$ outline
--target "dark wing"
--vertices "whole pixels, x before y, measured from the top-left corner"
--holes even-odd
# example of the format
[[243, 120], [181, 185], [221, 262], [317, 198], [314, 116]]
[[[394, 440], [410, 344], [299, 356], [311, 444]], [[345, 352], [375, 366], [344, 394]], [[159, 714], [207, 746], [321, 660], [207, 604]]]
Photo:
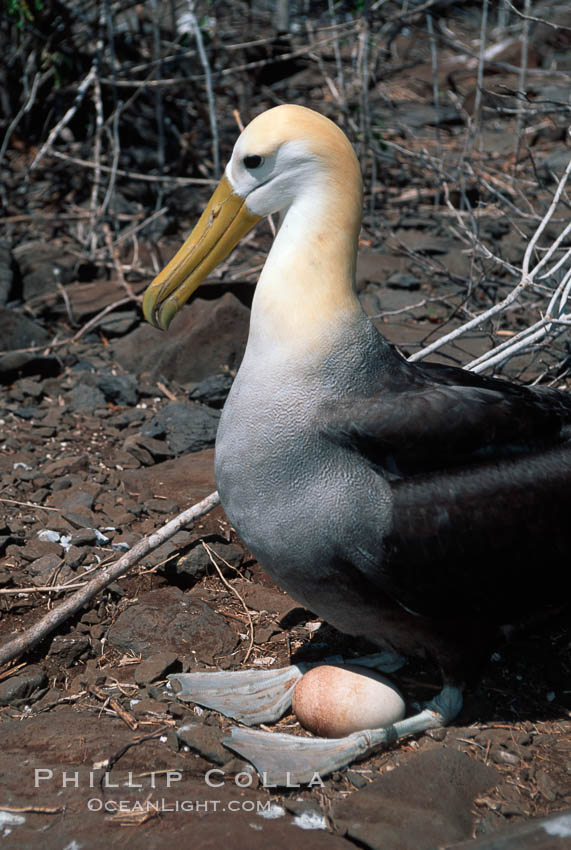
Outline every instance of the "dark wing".
[[571, 396], [554, 390], [522, 387], [447, 367], [425, 366], [412, 370], [408, 387], [393, 376], [379, 395], [329, 410], [325, 434], [334, 442], [360, 455], [390, 480], [393, 494], [392, 531], [382, 540], [363, 540], [364, 551], [378, 553], [363, 570], [372, 582], [412, 612], [438, 619], [474, 618], [499, 623], [515, 622], [560, 600], [571, 544], [571, 525], [568, 515], [571, 491], [571, 442], [564, 432], [571, 419]]
[[430, 617], [450, 619], [465, 618], [504, 624], [519, 622], [536, 613], [566, 602], [564, 588], [568, 580], [571, 531], [569, 508], [571, 501], [571, 440], [559, 445], [499, 461], [494, 460], [444, 473], [431, 473], [393, 482], [393, 522], [391, 531], [382, 544], [382, 556], [367, 574], [395, 599], [412, 611]]
[[410, 383], [390, 381], [375, 396], [350, 399], [323, 412], [326, 423], [323, 430], [331, 441], [359, 452], [373, 464], [391, 473], [408, 475], [434, 470], [446, 470], [484, 458], [509, 456], [547, 445], [557, 440], [565, 424], [571, 422], [571, 395], [547, 388], [529, 388], [475, 375], [460, 369], [429, 364], [413, 371]]

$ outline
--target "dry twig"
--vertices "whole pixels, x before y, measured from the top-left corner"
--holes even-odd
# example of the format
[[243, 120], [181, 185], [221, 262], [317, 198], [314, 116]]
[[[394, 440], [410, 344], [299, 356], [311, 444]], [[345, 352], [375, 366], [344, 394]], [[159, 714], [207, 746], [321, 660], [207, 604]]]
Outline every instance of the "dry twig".
[[188, 12], [196, 41], [200, 60], [204, 70], [204, 74], [209, 110], [209, 116], [212, 138], [212, 149], [214, 173], [215, 177], [219, 177], [220, 167], [219, 140], [211, 70], [207, 55], [204, 46], [202, 35], [194, 10], [195, 4], [194, 0], [188, 0], [188, 4], [189, 8]]
[[30, 171], [34, 170], [40, 161], [50, 149], [58, 136], [61, 132], [69, 123], [76, 113], [87, 92], [96, 79], [98, 63], [95, 59], [88, 73], [78, 88], [74, 102], [57, 124], [51, 130], [46, 141], [41, 147], [34, 159], [30, 167]]
[[249, 643], [247, 651], [242, 663], [246, 663], [252, 651], [254, 639], [254, 628], [250, 612], [244, 600], [237, 590], [225, 579], [220, 568], [216, 562], [214, 556], [219, 557], [222, 562], [226, 564], [226, 566], [230, 566], [226, 561], [214, 552], [212, 548], [203, 540], [202, 544], [208, 555], [212, 564], [218, 573], [220, 579], [227, 589], [236, 596], [242, 605], [248, 619], [249, 633]]

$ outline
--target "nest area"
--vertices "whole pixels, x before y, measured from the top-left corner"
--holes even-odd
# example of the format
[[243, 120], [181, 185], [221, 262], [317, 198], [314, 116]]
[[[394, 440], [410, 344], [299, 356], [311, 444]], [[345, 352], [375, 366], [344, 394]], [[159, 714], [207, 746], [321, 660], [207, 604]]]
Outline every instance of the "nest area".
[[[571, 16], [567, 3], [404, 2], [226, 3], [5, 0], [0, 17], [0, 614], [1, 646], [35, 625], [173, 515], [213, 490], [211, 451], [219, 413], [243, 349], [253, 289], [273, 235], [262, 222], [203, 286], [172, 351], [184, 341], [184, 357], [164, 359], [168, 338], [142, 340], [141, 292], [187, 234], [216, 184], [242, 124], [269, 107], [291, 101], [320, 110], [343, 128], [357, 150], [364, 178], [365, 202], [357, 272], [359, 298], [385, 336], [411, 358], [427, 357], [520, 381], [569, 388], [568, 298], [571, 285], [571, 228], [569, 224]], [[35, 789], [29, 764], [62, 764], [69, 770], [110, 760], [120, 772], [184, 768], [183, 795], [196, 800], [204, 791], [204, 775], [220, 756], [229, 721], [164, 697], [163, 676], [181, 667], [239, 669], [243, 664], [282, 667], [294, 657], [311, 660], [338, 653], [351, 657], [369, 650], [320, 623], [276, 588], [253, 562], [218, 509], [141, 560], [33, 648], [0, 670], [1, 716], [11, 763], [3, 805], [12, 811], [20, 841], [37, 844], [37, 829], [65, 847], [71, 839], [124, 841], [119, 815], [91, 821], [71, 784], [62, 793], [61, 778]], [[274, 800], [291, 815], [317, 808], [329, 826], [324, 841], [374, 847], [375, 833], [388, 841], [380, 814], [384, 780], [413, 758], [421, 786], [433, 787], [435, 768], [420, 756], [443, 759], [435, 799], [449, 800], [450, 772], [461, 755], [497, 772], [496, 782], [436, 813], [428, 806], [425, 824], [466, 810], [467, 829], [454, 843], [569, 808], [569, 622], [558, 615], [544, 632], [528, 634], [494, 653], [456, 725], [375, 755], [314, 791], [240, 790]], [[149, 826], [179, 839], [187, 828], [197, 846], [227, 824], [240, 847], [292, 841], [280, 821], [227, 820], [220, 813], [199, 821], [174, 814], [149, 816]], [[422, 663], [406, 666], [396, 681], [411, 699], [429, 700], [439, 688], [439, 671]], [[169, 643], [172, 623], [166, 613], [191, 599], [194, 656]], [[173, 732], [190, 721], [200, 725], [186, 753]], [[411, 847], [425, 840], [405, 812]], [[290, 715], [276, 728], [300, 732]], [[134, 813], [130, 825], [143, 825], [148, 816]]]

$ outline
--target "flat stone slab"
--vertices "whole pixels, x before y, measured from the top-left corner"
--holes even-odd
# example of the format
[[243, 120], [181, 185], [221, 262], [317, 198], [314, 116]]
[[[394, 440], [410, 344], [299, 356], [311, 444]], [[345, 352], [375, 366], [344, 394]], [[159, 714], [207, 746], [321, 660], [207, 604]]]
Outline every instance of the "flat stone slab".
[[187, 656], [212, 665], [218, 656], [225, 656], [231, 653], [235, 647], [238, 639], [236, 634], [228, 625], [224, 617], [216, 613], [205, 603], [184, 593], [176, 587], [165, 587], [141, 595], [138, 601], [122, 612], [109, 630], [108, 641], [111, 646], [122, 652], [131, 652], [144, 658], [161, 653], [175, 653], [179, 658]]
[[225, 367], [233, 371], [238, 367], [245, 349], [249, 324], [249, 310], [230, 292], [213, 301], [207, 301], [198, 297], [182, 309], [174, 319], [167, 334], [148, 325], [143, 325], [117, 342], [113, 350], [115, 358], [126, 370], [138, 374], [149, 373], [153, 380], [160, 379], [175, 380], [180, 383], [201, 381], [219, 372]]
[[496, 784], [499, 777], [496, 771], [456, 750], [441, 747], [417, 753], [404, 764], [383, 775], [367, 787], [334, 806], [332, 816], [335, 827], [361, 846], [376, 850], [428, 850], [471, 837], [473, 820], [472, 811], [474, 798]]
[[6, 679], [0, 683], [0, 705], [6, 705], [15, 701], [28, 698], [32, 693], [43, 686], [47, 683], [47, 678], [45, 672], [38, 666], [31, 666], [18, 675], [14, 675]]
[[159, 497], [173, 499], [182, 509], [204, 498], [216, 489], [213, 467], [214, 463], [214, 449], [206, 449], [199, 452], [192, 452], [150, 467], [123, 471], [122, 480], [129, 493], [135, 494], [142, 500]]

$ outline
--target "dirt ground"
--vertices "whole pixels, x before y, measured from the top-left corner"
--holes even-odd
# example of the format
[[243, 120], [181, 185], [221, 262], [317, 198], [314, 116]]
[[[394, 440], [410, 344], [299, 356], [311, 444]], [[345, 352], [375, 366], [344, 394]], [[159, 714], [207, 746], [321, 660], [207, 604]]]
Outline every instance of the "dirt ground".
[[[271, 669], [337, 654], [353, 658], [373, 648], [342, 636], [272, 584], [217, 508], [143, 559], [54, 632], [0, 669], [1, 766], [0, 832], [5, 847], [163, 847], [174, 840], [205, 849], [230, 840], [236, 848], [305, 845], [318, 848], [564, 847], [571, 834], [571, 640], [568, 612], [496, 649], [453, 726], [404, 741], [310, 787], [270, 788], [221, 742], [232, 723], [215, 712], [179, 702], [165, 686], [168, 673], [193, 670]], [[174, 320], [169, 338], [142, 323], [139, 295], [180, 243], [214, 186], [205, 96], [188, 107], [192, 125], [179, 128], [175, 173], [197, 179], [196, 184], [152, 184], [128, 176], [157, 170], [145, 160], [155, 145], [152, 92], [146, 92], [133, 137], [123, 136], [121, 167], [108, 209], [93, 222], [92, 173], [80, 165], [93, 151], [76, 115], [59, 148], [47, 150], [35, 171], [28, 170], [47, 133], [37, 128], [63, 114], [78, 89], [69, 83], [51, 94], [37, 127], [17, 126], [0, 160], [3, 236], [0, 245], [0, 645], [23, 632], [143, 537], [215, 489], [211, 461], [218, 417], [244, 349], [253, 288], [272, 238], [264, 222]], [[424, 18], [371, 18], [367, 125], [356, 68], [364, 25], [346, 11], [340, 39], [315, 48], [331, 23], [327, 5], [312, 18], [296, 12], [291, 42], [277, 42], [269, 13], [247, 20], [225, 10], [207, 47], [214, 67], [254, 63], [238, 76], [235, 91], [223, 76], [216, 87], [222, 162], [238, 134], [232, 108], [245, 119], [281, 101], [311, 105], [343, 124], [362, 155], [366, 195], [356, 283], [364, 306], [387, 338], [409, 356], [508, 295], [516, 281], [504, 263], [516, 268], [569, 159], [569, 31], [533, 24], [524, 133], [517, 125], [521, 20], [503, 33], [490, 22], [489, 42], [500, 47], [485, 66], [482, 114], [465, 156], [475, 100], [480, 12], [478, 4], [462, 4], [438, 18], [438, 66], [435, 70]], [[493, 320], [447, 344], [431, 357], [463, 365], [537, 321], [557, 284], [549, 280]], [[561, 333], [497, 366], [499, 375], [569, 388], [569, 339]], [[429, 699], [440, 689], [439, 672], [428, 664], [409, 663], [391, 676], [409, 704]], [[556, 239], [569, 216], [567, 195], [542, 237], [544, 248]], [[162, 106], [172, 128], [183, 95], [169, 88]], [[536, 819], [566, 813], [555, 832], [529, 833]], [[228, 52], [228, 45], [253, 36], [266, 40], [252, 52]], [[331, 93], [340, 62], [345, 71], [345, 108]], [[301, 734], [291, 714], [271, 728]], [[538, 564], [537, 582], [549, 581], [549, 564]], [[144, 22], [151, 4], [141, 4], [141, 33], [150, 38]], [[435, 75], [442, 95], [439, 110], [432, 99]], [[278, 62], [275, 56], [302, 50], [301, 54]], [[552, 3], [533, 11], [554, 16]], [[477, 245], [466, 235], [476, 221]]]

